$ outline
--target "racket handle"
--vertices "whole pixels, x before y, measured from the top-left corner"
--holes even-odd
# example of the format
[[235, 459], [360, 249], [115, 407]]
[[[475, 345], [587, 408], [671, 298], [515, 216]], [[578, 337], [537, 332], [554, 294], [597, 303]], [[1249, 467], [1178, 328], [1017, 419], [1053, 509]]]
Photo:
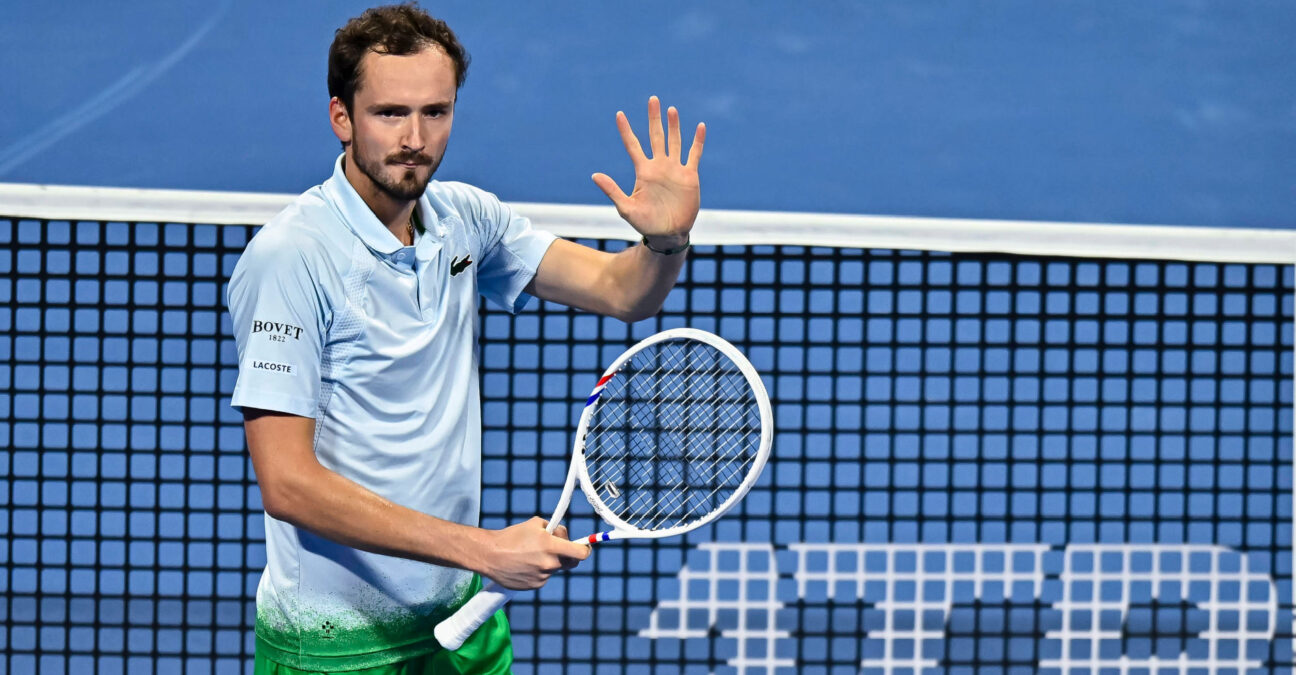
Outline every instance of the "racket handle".
[[449, 650], [456, 650], [485, 622], [512, 599], [516, 592], [492, 582], [481, 589], [452, 615], [439, 623], [434, 630], [434, 636], [442, 647]]

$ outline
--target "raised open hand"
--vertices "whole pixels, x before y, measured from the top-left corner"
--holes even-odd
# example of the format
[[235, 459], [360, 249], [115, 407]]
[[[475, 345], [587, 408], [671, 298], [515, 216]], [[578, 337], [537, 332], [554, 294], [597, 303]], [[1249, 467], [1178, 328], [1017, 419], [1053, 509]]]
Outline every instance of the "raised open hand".
[[695, 221], [700, 205], [700, 189], [698, 169], [706, 134], [705, 124], [698, 124], [686, 162], [683, 161], [679, 114], [674, 107], [667, 108], [668, 130], [663, 129], [660, 102], [656, 96], [649, 98], [649, 133], [651, 156], [646, 155], [623, 112], [617, 112], [617, 125], [635, 170], [636, 178], [633, 190], [629, 195], [625, 194], [612, 178], [603, 173], [596, 173], [591, 177], [612, 201], [623, 219], [659, 247], [673, 247], [684, 242]]

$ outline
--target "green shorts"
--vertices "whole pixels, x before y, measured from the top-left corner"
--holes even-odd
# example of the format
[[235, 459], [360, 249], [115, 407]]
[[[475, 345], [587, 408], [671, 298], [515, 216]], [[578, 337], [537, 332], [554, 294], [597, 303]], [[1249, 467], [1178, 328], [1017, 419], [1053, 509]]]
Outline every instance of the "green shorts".
[[441, 649], [420, 656], [394, 663], [357, 670], [335, 671], [301, 670], [271, 661], [258, 651], [255, 657], [254, 675], [310, 675], [326, 672], [336, 675], [502, 675], [510, 673], [513, 657], [509, 625], [502, 609], [483, 625], [456, 651]]

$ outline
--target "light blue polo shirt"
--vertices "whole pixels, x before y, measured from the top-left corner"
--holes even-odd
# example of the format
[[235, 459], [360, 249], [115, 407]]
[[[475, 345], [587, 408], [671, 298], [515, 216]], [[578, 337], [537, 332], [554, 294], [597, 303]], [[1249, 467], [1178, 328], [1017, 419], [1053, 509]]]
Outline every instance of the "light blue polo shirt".
[[[232, 406], [268, 409], [316, 419], [315, 453], [322, 465], [398, 504], [459, 524], [478, 525], [481, 476], [480, 405], [476, 327], [479, 295], [516, 313], [530, 298], [523, 292], [555, 236], [538, 230], [491, 194], [461, 183], [431, 182], [417, 205], [427, 231], [406, 248], [378, 220], [345, 178], [340, 157], [331, 178], [303, 195], [263, 227], [249, 243], [230, 279], [228, 299], [238, 348], [239, 370]], [[434, 648], [431, 628], [467, 591], [471, 573], [362, 551], [337, 544], [266, 515], [267, 566], [257, 590], [257, 645], [276, 661], [300, 668], [356, 669], [396, 661]]]

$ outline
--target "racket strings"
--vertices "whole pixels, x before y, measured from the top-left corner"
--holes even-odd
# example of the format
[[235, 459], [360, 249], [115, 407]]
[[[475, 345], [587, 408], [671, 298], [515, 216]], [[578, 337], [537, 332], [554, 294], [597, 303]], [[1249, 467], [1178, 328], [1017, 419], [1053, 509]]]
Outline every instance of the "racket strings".
[[[750, 438], [745, 436], [756, 432], [751, 431], [752, 422], [750, 413], [733, 407], [722, 410], [727, 419], [719, 423], [723, 424], [727, 420], [727, 425], [701, 430], [695, 427], [690, 431], [694, 435], [703, 430], [713, 438], [728, 438], [717, 444], [709, 454], [703, 455], [692, 454], [687, 449], [673, 454], [662, 451], [661, 445], [645, 447], [642, 453], [635, 453], [644, 457], [650, 452], [656, 459], [685, 460], [714, 469], [723, 461], [727, 464], [732, 464], [732, 459], [726, 451], [737, 447], [738, 453], [742, 452], [744, 443], [750, 442]], [[676, 446], [681, 440], [688, 441], [668, 434], [666, 438], [667, 446]], [[745, 463], [750, 462], [755, 457], [749, 454], [741, 459]], [[646, 444], [648, 440], [642, 436], [637, 439]]]
[[[626, 512], [637, 512], [642, 507], [656, 508], [658, 515], [646, 529], [656, 529], [665, 523], [682, 508], [687, 508], [690, 513], [701, 511], [705, 513], [718, 506], [724, 499], [712, 503], [711, 498], [726, 488], [737, 488], [754, 458], [750, 456], [742, 457], [739, 463], [725, 457], [726, 450], [738, 444], [737, 439], [704, 456], [685, 456], [688, 465], [664, 480], [657, 480], [658, 487], [668, 498], [664, 500], [648, 491], [640, 490], [625, 508]], [[667, 512], [663, 507], [663, 502], [679, 501], [676, 509]], [[689, 473], [702, 478], [696, 482], [688, 482]], [[678, 500], [671, 500], [668, 496], [678, 490]], [[697, 494], [696, 490], [711, 488], [704, 494]], [[634, 482], [635, 476], [630, 476], [630, 482]]]
[[[657, 517], [641, 527], [641, 529], [656, 530], [668, 525], [673, 526], [686, 522], [686, 518], [677, 517], [679, 509], [687, 509], [686, 515], [696, 514], [703, 515], [717, 508], [725, 499], [720, 499], [712, 502], [711, 499], [726, 489], [737, 489], [751, 461], [746, 461], [740, 465], [726, 465], [731, 471], [721, 479], [709, 484], [715, 486], [705, 494], [685, 496], [681, 491], [678, 508], [669, 511], [662, 509], [659, 503], [652, 505], [657, 512]], [[642, 497], [627, 510], [634, 512], [634, 506], [646, 501], [648, 493], [642, 493]], [[664, 491], [669, 495], [674, 488], [668, 486]], [[689, 508], [689, 503], [696, 503], [695, 507]], [[704, 504], [708, 508], [701, 508]], [[671, 524], [672, 518], [676, 521]], [[731, 483], [732, 479], [738, 479]]]
[[750, 384], [729, 358], [712, 346], [685, 340], [682, 350], [679, 343], [662, 343], [633, 357], [604, 389], [585, 438], [585, 457], [591, 484], [606, 507], [629, 525], [646, 530], [664, 529], [699, 519], [719, 508], [742, 483], [759, 449], [759, 412]]
[[[642, 529], [656, 529], [664, 525], [682, 524], [694, 515], [700, 517], [718, 507], [725, 499], [711, 500], [714, 496], [728, 497], [721, 492], [727, 488], [736, 489], [748, 463], [735, 466], [725, 465], [729, 470], [723, 468], [695, 469], [688, 470], [689, 477], [678, 471], [668, 478], [654, 477], [651, 470], [642, 470], [618, 482], [629, 485], [617, 490], [605, 489], [614, 496], [619, 498], [608, 504], [620, 518]], [[602, 485], [606, 486], [610, 481], [602, 478]]]
[[[748, 390], [727, 398], [715, 393], [682, 395], [682, 390], [690, 384], [684, 380], [676, 377], [676, 384], [670, 390], [642, 395], [629, 394], [624, 397], [630, 399], [618, 407], [623, 413], [622, 422], [614, 425], [601, 420], [592, 425], [590, 430], [600, 432], [622, 432], [648, 430], [659, 431], [680, 431], [720, 433], [735, 431], [743, 413], [750, 412], [745, 405], [752, 399]], [[692, 411], [692, 420], [685, 417], [662, 419], [661, 404], [667, 402], [679, 404], [687, 414]], [[739, 373], [721, 373], [732, 378], [725, 383], [725, 392], [730, 393], [740, 389], [746, 390], [746, 382]], [[708, 425], [699, 424], [697, 418], [702, 416], [697, 410], [710, 409], [715, 423]], [[641, 452], [631, 454], [660, 456], [664, 454], [659, 447], [650, 444]], [[640, 377], [628, 381], [626, 389], [630, 390], [644, 378]], [[659, 369], [651, 375], [660, 375], [663, 369]], [[714, 412], [718, 410], [724, 415], [723, 419]], [[645, 441], [645, 437], [628, 437]], [[605, 407], [604, 416], [609, 417]], [[676, 458], [686, 453], [677, 453]]]

